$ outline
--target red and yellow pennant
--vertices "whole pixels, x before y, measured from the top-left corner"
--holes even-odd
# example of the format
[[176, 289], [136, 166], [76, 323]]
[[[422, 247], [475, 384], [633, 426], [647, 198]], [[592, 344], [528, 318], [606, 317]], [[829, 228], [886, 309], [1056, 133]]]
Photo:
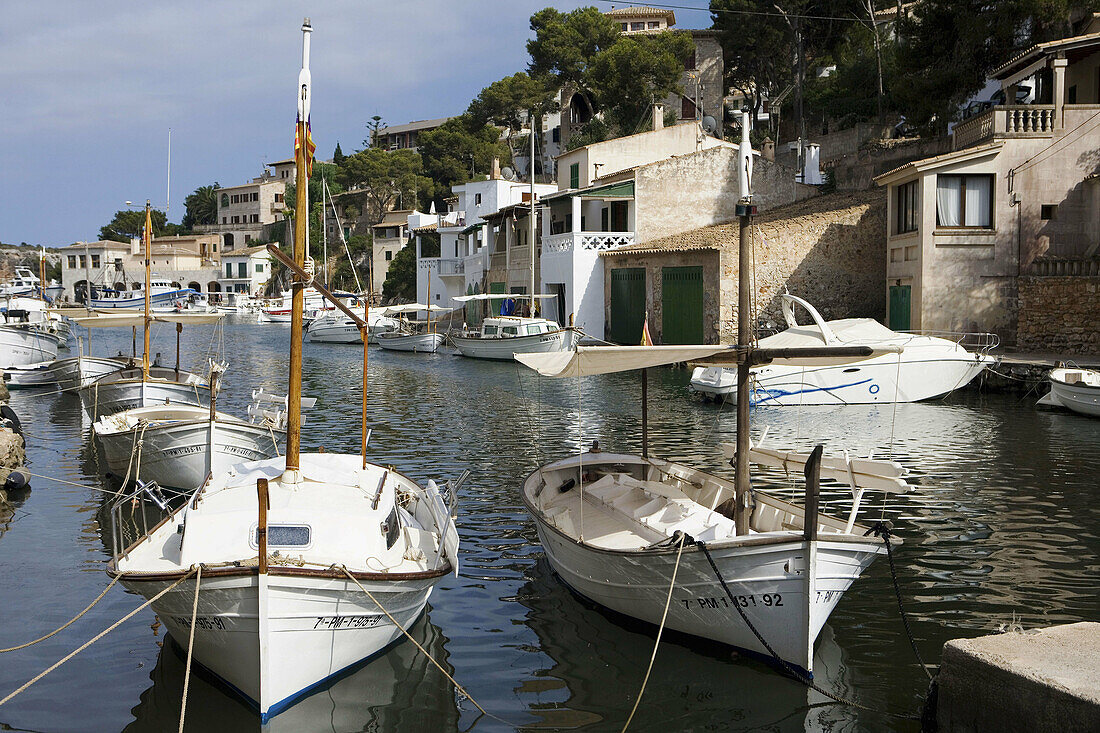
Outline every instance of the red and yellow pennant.
[[[309, 119], [305, 123], [306, 137], [306, 156], [305, 160], [308, 178], [312, 175], [312, 164], [316, 147], [312, 139]], [[300, 148], [299, 132], [299, 126], [296, 122], [295, 131], [295, 143], [294, 147], [295, 153], [296, 158]]]
[[648, 325], [648, 313], [646, 313], [643, 321], [640, 345], [645, 346], [649, 346], [654, 345], [653, 340]]

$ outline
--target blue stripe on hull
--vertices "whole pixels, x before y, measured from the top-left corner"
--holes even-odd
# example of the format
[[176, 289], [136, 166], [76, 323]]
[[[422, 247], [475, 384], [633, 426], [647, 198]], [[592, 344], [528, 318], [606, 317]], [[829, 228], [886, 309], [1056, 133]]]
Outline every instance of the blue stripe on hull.
[[[280, 713], [293, 706], [296, 702], [321, 688], [326, 687], [353, 673], [390, 650], [406, 638], [401, 634], [383, 648], [292, 694], [271, 706], [266, 713], [261, 711], [259, 703], [230, 682], [197, 660], [193, 660], [194, 664], [201, 666], [204, 671], [238, 696], [259, 714], [261, 724], [265, 724]], [[417, 623], [427, 610], [427, 603], [421, 611], [405, 628], [409, 629]], [[173, 639], [173, 642], [183, 650], [179, 643]]]
[[[818, 387], [799, 390], [786, 390], [775, 388], [757, 388], [752, 391], [751, 395], [750, 404], [757, 405], [766, 403], [770, 400], [775, 400], [783, 397], [794, 396], [819, 392], [826, 392], [831, 393], [844, 388], [866, 384], [873, 381], [873, 377], [864, 380], [852, 383], [834, 386], [824, 387]], [[757, 395], [767, 395], [762, 398]]]

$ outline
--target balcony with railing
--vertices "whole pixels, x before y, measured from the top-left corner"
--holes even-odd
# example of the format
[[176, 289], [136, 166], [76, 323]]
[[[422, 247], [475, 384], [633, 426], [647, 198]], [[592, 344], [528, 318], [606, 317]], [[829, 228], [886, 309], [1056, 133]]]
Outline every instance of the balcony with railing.
[[952, 147], [956, 150], [999, 139], [1014, 138], [1036, 138], [1053, 137], [1056, 119], [1054, 105], [1011, 105], [993, 107], [954, 126]]
[[546, 254], [564, 253], [578, 251], [600, 252], [634, 244], [635, 240], [635, 232], [564, 232], [564, 233], [549, 235], [543, 239], [542, 252]]

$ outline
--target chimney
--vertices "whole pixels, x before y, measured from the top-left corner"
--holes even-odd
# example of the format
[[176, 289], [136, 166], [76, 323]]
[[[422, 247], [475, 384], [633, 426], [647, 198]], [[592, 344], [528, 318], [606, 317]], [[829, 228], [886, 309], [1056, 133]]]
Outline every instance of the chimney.
[[493, 180], [497, 180], [501, 178], [500, 162], [498, 157], [494, 157], [492, 160], [491, 174], [490, 177]]
[[761, 156], [765, 159], [774, 162], [775, 160], [775, 144], [770, 137], [766, 137], [761, 146]]
[[664, 103], [654, 103], [652, 106], [652, 130], [657, 131], [663, 129], [664, 125]]

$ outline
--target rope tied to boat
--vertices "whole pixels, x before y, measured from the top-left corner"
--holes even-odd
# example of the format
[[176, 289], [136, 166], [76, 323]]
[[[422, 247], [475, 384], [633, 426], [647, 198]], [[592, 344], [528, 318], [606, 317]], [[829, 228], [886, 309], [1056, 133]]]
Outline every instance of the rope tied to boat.
[[501, 718], [486, 711], [441, 665], [408, 631], [403, 625], [398, 622], [370, 591], [365, 588], [343, 564], [338, 565], [332, 564], [329, 569], [341, 572], [357, 586], [382, 612], [416, 647], [448, 679], [462, 695], [466, 697], [481, 713], [481, 714], [512, 727], [517, 726]]
[[165, 588], [133, 610], [115, 622], [88, 641], [40, 673], [17, 689], [0, 700], [0, 706], [5, 704], [44, 677], [115, 629], [129, 619], [152, 604], [190, 578], [197, 570], [192, 569], [177, 581]]
[[818, 685], [801, 670], [779, 656], [751, 621], [745, 612], [737, 602], [704, 542], [688, 536], [691, 541], [702, 551], [720, 584], [725, 592], [731, 603], [747, 626], [781, 668], [797, 680], [816, 692], [838, 703], [850, 706], [861, 710], [883, 714], [893, 717], [910, 720], [920, 720], [919, 716], [908, 714], [896, 713], [867, 706], [828, 691]]
[[687, 534], [677, 530], [672, 537], [673, 541], [676, 535], [680, 535], [676, 558], [669, 586], [666, 602], [645, 676], [631, 712], [623, 726], [621, 733], [625, 733], [637, 710], [648, 683], [667, 618], [684, 546], [688, 538]]
[[874, 523], [863, 536], [873, 535], [882, 538], [886, 548], [892, 582], [897, 602], [898, 608], [908, 640], [916, 658], [929, 680], [933, 679], [933, 675], [924, 661], [915, 641], [903, 603], [900, 591], [892, 550], [892, 545], [890, 541], [892, 525], [884, 520]]
[[37, 644], [53, 636], [62, 631], [77, 621], [96, 605], [118, 581], [121, 576], [116, 576], [100, 594], [84, 609], [74, 617], [63, 625], [45, 635], [34, 640], [23, 644], [7, 648], [0, 649], [0, 653], [4, 653], [21, 650]]
[[190, 627], [181, 704], [181, 710], [178, 733], [183, 733], [187, 706], [190, 673], [192, 660], [196, 621], [202, 570], [202, 564], [197, 566], [192, 613]]

